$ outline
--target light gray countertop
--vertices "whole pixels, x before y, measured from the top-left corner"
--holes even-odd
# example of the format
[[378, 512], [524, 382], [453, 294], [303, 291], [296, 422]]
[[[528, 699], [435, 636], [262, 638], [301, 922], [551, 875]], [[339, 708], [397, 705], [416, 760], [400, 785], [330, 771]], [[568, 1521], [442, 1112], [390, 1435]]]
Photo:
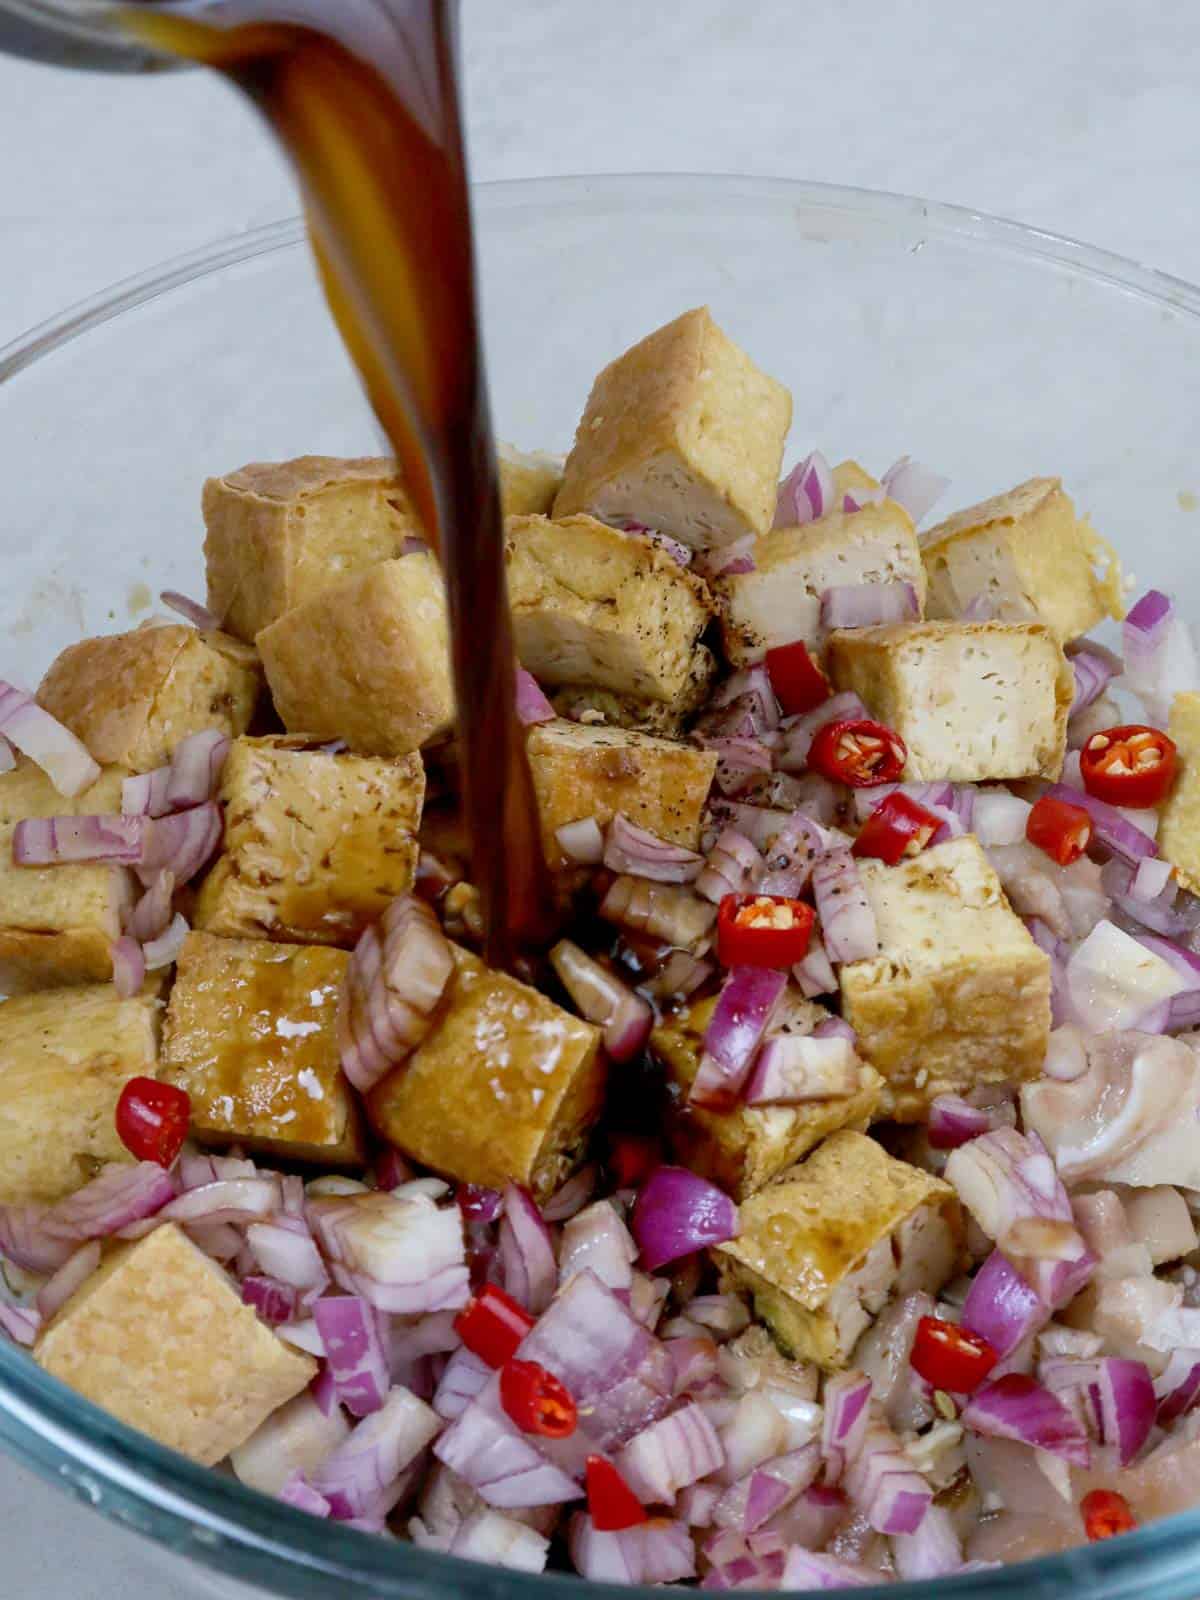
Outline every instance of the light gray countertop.
[[[1191, 279], [1200, 277], [1200, 216], [1193, 202], [1200, 176], [1200, 11], [1193, 0], [1160, 0], [1132, 11], [1127, 0], [830, 0], [823, 6], [775, 0], [464, 0], [473, 173], [482, 180], [549, 174], [625, 171], [716, 171], [802, 177], [906, 192], [962, 204], [1084, 239]], [[117, 279], [226, 234], [291, 214], [296, 208], [289, 176], [251, 114], [225, 87], [196, 72], [138, 81], [76, 75], [0, 60], [0, 342]], [[117, 1600], [133, 1590], [172, 1600], [186, 1593], [160, 1557], [0, 1459], [0, 1592], [43, 1600]]]

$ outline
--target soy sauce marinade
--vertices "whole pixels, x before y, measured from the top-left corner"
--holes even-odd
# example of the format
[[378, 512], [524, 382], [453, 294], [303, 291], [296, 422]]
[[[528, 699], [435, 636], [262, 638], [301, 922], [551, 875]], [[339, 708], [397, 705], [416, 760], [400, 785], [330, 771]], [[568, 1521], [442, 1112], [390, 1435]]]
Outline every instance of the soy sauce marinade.
[[172, 0], [128, 8], [127, 25], [147, 42], [220, 70], [251, 97], [279, 136], [299, 176], [313, 246], [335, 320], [400, 463], [416, 507], [439, 550], [446, 579], [473, 877], [482, 894], [489, 962], [509, 968], [520, 953], [545, 940], [553, 923], [532, 787], [514, 702], [514, 655], [505, 589], [499, 491], [475, 295], [472, 236], [457, 77], [456, 0]]

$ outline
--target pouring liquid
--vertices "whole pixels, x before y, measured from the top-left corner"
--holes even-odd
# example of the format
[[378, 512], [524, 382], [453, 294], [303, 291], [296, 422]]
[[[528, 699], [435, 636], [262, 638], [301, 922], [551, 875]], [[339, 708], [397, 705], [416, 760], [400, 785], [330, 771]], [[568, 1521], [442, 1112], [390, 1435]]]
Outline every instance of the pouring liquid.
[[446, 582], [473, 880], [481, 891], [489, 963], [507, 967], [550, 935], [553, 914], [522, 730], [515, 713], [513, 640], [506, 598], [499, 487], [478, 324], [471, 225], [457, 73], [457, 7], [453, 0], [170, 0], [127, 6], [124, 21], [146, 43], [214, 67], [251, 97], [279, 137], [299, 177], [313, 247], [333, 316], [406, 478], [406, 486], [440, 555]]

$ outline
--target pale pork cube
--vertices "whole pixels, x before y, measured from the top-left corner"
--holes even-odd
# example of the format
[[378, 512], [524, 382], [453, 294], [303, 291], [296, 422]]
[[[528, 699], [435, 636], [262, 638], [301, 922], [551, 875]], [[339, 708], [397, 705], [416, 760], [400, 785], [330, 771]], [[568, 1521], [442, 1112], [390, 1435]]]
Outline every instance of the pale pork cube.
[[906, 778], [969, 781], [1060, 776], [1066, 745], [1066, 721], [1074, 693], [1073, 671], [1054, 635], [1044, 624], [926, 622], [837, 631], [830, 637], [827, 661], [836, 688], [858, 692], [873, 716], [899, 734], [908, 748]]
[[553, 508], [556, 518], [583, 511], [609, 522], [632, 520], [664, 532], [699, 550], [726, 546], [748, 534], [764, 534], [773, 520], [784, 442], [791, 418], [791, 399], [786, 389], [759, 369], [717, 326], [706, 307], [689, 311], [653, 333], [606, 367], [594, 382]]

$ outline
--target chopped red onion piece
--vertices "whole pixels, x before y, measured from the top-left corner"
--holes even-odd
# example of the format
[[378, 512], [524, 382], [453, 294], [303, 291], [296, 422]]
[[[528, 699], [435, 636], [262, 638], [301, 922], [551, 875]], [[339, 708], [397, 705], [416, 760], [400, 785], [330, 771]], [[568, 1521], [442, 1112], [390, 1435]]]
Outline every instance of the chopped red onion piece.
[[536, 1317], [549, 1305], [557, 1284], [557, 1269], [549, 1230], [529, 1192], [520, 1186], [508, 1184], [503, 1193], [503, 1212], [499, 1234], [499, 1256], [506, 1291]]
[[631, 1228], [641, 1254], [642, 1267], [651, 1272], [699, 1249], [725, 1242], [738, 1234], [738, 1210], [729, 1196], [712, 1184], [683, 1168], [663, 1165], [655, 1169], [641, 1187], [632, 1213]]
[[787, 986], [786, 974], [768, 968], [742, 967], [731, 970], [721, 991], [704, 1036], [704, 1053], [689, 1095], [691, 1102], [726, 1110], [736, 1102], [751, 1071], [755, 1055]]
[[653, 996], [660, 999], [687, 998], [703, 985], [712, 974], [714, 967], [712, 963], [698, 958], [682, 950], [672, 950], [656, 974], [640, 986]]
[[762, 740], [748, 737], [700, 737], [700, 743], [717, 754], [718, 760], [714, 779], [716, 786], [723, 794], [734, 795], [744, 790], [756, 774], [770, 774], [773, 766], [773, 753]]
[[257, 1275], [249, 1275], [242, 1279], [241, 1288], [243, 1302], [251, 1306], [262, 1320], [271, 1326], [279, 1326], [294, 1320], [297, 1309], [297, 1296], [295, 1290], [268, 1277]]
[[773, 730], [779, 726], [779, 707], [765, 663], [758, 663], [735, 673], [713, 691], [709, 703], [711, 709], [718, 710], [750, 701], [757, 733]]
[[297, 1290], [323, 1290], [329, 1282], [328, 1275], [312, 1237], [305, 1228], [301, 1231], [275, 1223], [258, 1223], [250, 1224], [247, 1230], [247, 1242], [264, 1274]]
[[222, 630], [223, 621], [218, 615], [206, 606], [177, 591], [167, 590], [161, 592], [159, 597], [162, 604], [183, 617], [201, 631], [213, 632]]
[[849, 1562], [830, 1554], [814, 1552], [799, 1546], [792, 1546], [789, 1550], [778, 1587], [788, 1590], [812, 1591], [877, 1586], [886, 1579], [879, 1569]]
[[405, 1388], [394, 1387], [382, 1407], [358, 1423], [344, 1443], [334, 1449], [309, 1475], [312, 1486], [329, 1502], [332, 1516], [342, 1520], [386, 1512], [394, 1502], [402, 1475], [437, 1434], [442, 1424], [434, 1411]]
[[448, 1549], [451, 1555], [517, 1571], [539, 1573], [544, 1570], [549, 1551], [549, 1541], [530, 1526], [485, 1507], [480, 1507], [465, 1517], [452, 1537]]
[[89, 1278], [100, 1264], [101, 1248], [99, 1241], [93, 1239], [76, 1251], [39, 1290], [36, 1299], [37, 1312], [43, 1320], [48, 1322], [85, 1281]]
[[825, 1482], [836, 1486], [844, 1476], [847, 1466], [860, 1452], [870, 1419], [870, 1405], [873, 1387], [871, 1379], [859, 1372], [851, 1371], [834, 1375], [826, 1380], [823, 1399], [821, 1451], [825, 1464]]
[[589, 1163], [577, 1171], [562, 1185], [542, 1208], [542, 1215], [548, 1223], [564, 1222], [574, 1217], [585, 1207], [595, 1191], [600, 1174], [595, 1163]]
[[620, 875], [614, 880], [599, 907], [599, 914], [604, 919], [700, 956], [708, 949], [710, 932], [717, 916], [717, 908], [683, 886], [658, 883], [629, 875]]
[[933, 1499], [933, 1490], [911, 1464], [897, 1436], [883, 1422], [870, 1422], [860, 1447], [846, 1472], [846, 1489], [853, 1503], [876, 1531], [885, 1534], [912, 1534], [918, 1529]]
[[820, 596], [820, 623], [827, 630], [862, 628], [914, 620], [920, 616], [920, 605], [914, 585], [904, 581], [838, 585], [825, 589]]
[[602, 861], [604, 852], [604, 835], [595, 817], [588, 817], [559, 826], [555, 831], [555, 837], [565, 857], [569, 860], [578, 864], [597, 865]]
[[815, 864], [812, 877], [814, 899], [821, 922], [824, 944], [829, 957], [833, 962], [848, 963], [875, 957], [880, 949], [875, 916], [861, 879], [857, 864], [847, 849], [833, 849]]
[[883, 475], [881, 482], [888, 496], [902, 506], [910, 515], [915, 525], [920, 523], [949, 486], [949, 480], [905, 454], [889, 467]]
[[634, 1282], [633, 1263], [637, 1256], [637, 1246], [609, 1200], [599, 1200], [570, 1219], [563, 1228], [560, 1245], [558, 1271], [560, 1281], [564, 1283], [578, 1271], [588, 1268], [611, 1289], [630, 1291]]
[[672, 1359], [674, 1371], [673, 1390], [678, 1397], [704, 1391], [718, 1375], [719, 1365], [718, 1347], [712, 1338], [703, 1334], [666, 1339], [665, 1345]]
[[1022, 1343], [1049, 1321], [1051, 1310], [1000, 1251], [996, 1249], [988, 1258], [972, 1280], [962, 1312], [962, 1325], [987, 1340], [996, 1350], [1001, 1360], [1007, 1359]]
[[176, 914], [167, 929], [155, 939], [146, 942], [143, 948], [144, 965], [147, 971], [154, 971], [170, 965], [177, 961], [190, 930], [187, 920], [180, 914]]
[[137, 994], [142, 986], [146, 971], [146, 961], [141, 947], [135, 939], [126, 935], [114, 940], [111, 946], [112, 977], [115, 990], [122, 998], [129, 998]]
[[877, 487], [858, 486], [852, 491], [843, 493], [841, 510], [846, 514], [854, 514], [868, 506], [880, 504], [886, 496], [886, 492], [881, 485]]
[[756, 570], [755, 552], [757, 543], [757, 534], [749, 533], [725, 546], [694, 554], [692, 564], [695, 571], [708, 580], [740, 574]]
[[856, 1092], [860, 1082], [859, 1061], [853, 1045], [844, 1038], [781, 1034], [767, 1039], [757, 1054], [753, 1071], [744, 1095], [746, 1104], [794, 1104], [846, 1097]]
[[482, 1391], [492, 1376], [494, 1369], [463, 1346], [453, 1352], [439, 1381], [432, 1402], [434, 1410], [446, 1421], [453, 1421], [459, 1417]]
[[745, 1303], [738, 1295], [730, 1293], [713, 1294], [693, 1296], [687, 1303], [687, 1315], [690, 1320], [712, 1334], [715, 1339], [727, 1340], [741, 1333], [750, 1325], [750, 1315]]
[[526, 727], [556, 719], [554, 707], [542, 691], [535, 678], [525, 669], [518, 667], [516, 671], [516, 704], [518, 720]]
[[222, 769], [232, 744], [231, 739], [219, 729], [211, 728], [186, 736], [174, 750], [165, 789], [165, 799], [170, 810], [182, 810], [202, 804], [214, 797]]
[[1090, 1451], [1084, 1428], [1059, 1399], [1031, 1378], [1013, 1373], [986, 1383], [971, 1396], [962, 1414], [962, 1423], [968, 1428], [991, 1437], [1008, 1439], [1046, 1451], [1067, 1461], [1069, 1465], [1083, 1469], [1090, 1465]]
[[821, 518], [835, 508], [836, 492], [834, 476], [824, 455], [818, 450], [814, 450], [791, 470], [779, 485], [773, 528], [801, 527]]
[[162, 1219], [183, 1224], [248, 1223], [267, 1217], [280, 1208], [280, 1194], [278, 1178], [271, 1176], [224, 1180], [191, 1189], [169, 1201], [162, 1211]]
[[631, 1060], [644, 1048], [653, 1024], [653, 1014], [649, 1003], [637, 995], [617, 976], [569, 940], [562, 940], [550, 951], [550, 961], [576, 1007], [586, 1019], [604, 1029], [604, 1045], [611, 1059], [618, 1064]]
[[44, 1217], [47, 1231], [67, 1240], [83, 1240], [105, 1237], [130, 1224], [158, 1214], [175, 1198], [175, 1184], [171, 1176], [154, 1162], [142, 1162], [134, 1166], [107, 1164], [96, 1178], [54, 1206]]
[[1121, 1467], [1130, 1465], [1145, 1444], [1155, 1423], [1157, 1403], [1153, 1382], [1144, 1362], [1107, 1356], [1095, 1362], [1095, 1376], [1088, 1388], [1097, 1410], [1101, 1441], [1114, 1449]]
[[356, 1417], [363, 1417], [382, 1409], [389, 1392], [389, 1362], [383, 1341], [380, 1315], [360, 1295], [322, 1297], [313, 1305], [313, 1314], [340, 1402]]
[[127, 919], [127, 933], [136, 941], [144, 943], [153, 941], [165, 932], [171, 922], [172, 916], [175, 879], [172, 872], [159, 872], [150, 887], [144, 892]]
[[801, 771], [806, 768], [811, 745], [818, 731], [828, 723], [835, 721], [864, 719], [868, 715], [866, 706], [854, 691], [841, 691], [828, 699], [812, 711], [785, 720], [780, 729], [782, 736], [776, 755], [776, 765], [785, 771]]
[[1069, 788], [1062, 784], [1050, 784], [1045, 792], [1047, 796], [1084, 809], [1088, 812], [1092, 820], [1095, 838], [1134, 866], [1146, 857], [1158, 855], [1158, 848], [1154, 839], [1127, 819], [1118, 808], [1109, 805], [1081, 789]]
[[1076, 692], [1068, 716], [1073, 717], [1091, 705], [1105, 690], [1111, 681], [1124, 670], [1120, 656], [1088, 639], [1066, 647], [1074, 675]]
[[793, 966], [792, 974], [805, 997], [811, 999], [821, 995], [836, 993], [838, 986], [838, 980], [831, 964], [823, 941], [814, 929], [807, 953], [802, 961]]
[[76, 862], [118, 865], [138, 865], [144, 857], [148, 825], [145, 819], [114, 815], [65, 816], [24, 819], [17, 823], [12, 836], [12, 860], [18, 866], [42, 866]]
[[695, 1576], [695, 1554], [691, 1537], [686, 1527], [676, 1522], [658, 1518], [615, 1532], [597, 1531], [588, 1513], [576, 1512], [571, 1519], [568, 1531], [568, 1550], [572, 1563], [581, 1576], [592, 1581], [631, 1585], [650, 1584], [672, 1584]]
[[798, 1449], [767, 1460], [752, 1469], [727, 1489], [714, 1509], [713, 1522], [720, 1527], [732, 1528], [744, 1534], [754, 1533], [794, 1500], [813, 1482], [821, 1466], [821, 1451], [815, 1441]]
[[952, 1150], [991, 1130], [994, 1122], [988, 1111], [970, 1105], [958, 1095], [944, 1094], [934, 1098], [929, 1107], [928, 1132], [929, 1144], [935, 1149]]
[[308, 1208], [311, 1224], [337, 1282], [343, 1289], [363, 1295], [376, 1309], [390, 1313], [416, 1315], [461, 1307], [469, 1297], [469, 1274], [465, 1259], [461, 1213], [456, 1205], [440, 1208], [426, 1194], [386, 1193], [378, 1191], [310, 1200]]
[[331, 1513], [330, 1502], [311, 1486], [301, 1471], [295, 1469], [289, 1476], [277, 1496], [281, 1503], [320, 1518], [328, 1518]]
[[148, 773], [134, 775], [122, 781], [122, 813], [127, 816], [145, 816], [157, 818], [167, 814], [172, 809], [166, 797], [172, 770], [170, 766], [163, 766]]
[[222, 808], [215, 802], [210, 802], [156, 819], [125, 818], [130, 823], [145, 821], [145, 845], [137, 870], [144, 884], [152, 884], [158, 873], [170, 871], [178, 884], [186, 883], [205, 866], [219, 845], [222, 829]]
[[603, 860], [609, 869], [617, 873], [628, 873], [658, 882], [679, 884], [690, 882], [697, 877], [704, 865], [703, 857], [695, 852], [668, 842], [648, 830], [632, 822], [622, 812], [616, 812], [609, 825]]
[[1186, 1348], [1171, 1351], [1165, 1371], [1153, 1382], [1158, 1401], [1157, 1422], [1164, 1427], [1193, 1408], [1200, 1397], [1200, 1349]]
[[828, 832], [801, 811], [796, 811], [780, 828], [766, 846], [765, 871], [756, 886], [759, 893], [794, 898], [799, 896], [810, 880], [815, 862], [829, 844]]
[[[506, 1417], [485, 1408], [486, 1385], [478, 1397], [466, 1406], [434, 1445], [434, 1456], [470, 1484], [486, 1503], [501, 1508], [536, 1507], [565, 1503], [579, 1498], [580, 1490], [574, 1478], [550, 1462], [531, 1439], [518, 1433]], [[495, 1381], [495, 1372], [489, 1372], [489, 1385]]]
[[16, 752], [6, 737], [0, 736], [0, 774], [14, 770], [16, 766]]
[[0, 1301], [0, 1331], [6, 1334], [13, 1342], [26, 1347], [33, 1347], [42, 1326], [42, 1316], [35, 1308], [14, 1306]]
[[17, 748], [45, 772], [56, 790], [71, 799], [88, 788], [99, 778], [101, 770], [82, 742], [61, 723], [41, 707], [32, 696], [0, 679], [0, 734], [8, 744]]
[[962, 1567], [962, 1545], [951, 1513], [945, 1506], [935, 1505], [930, 1507], [919, 1529], [913, 1535], [899, 1535], [894, 1538], [892, 1548], [898, 1574], [906, 1582], [920, 1582], [957, 1573]]
[[357, 944], [346, 975], [337, 1019], [342, 1069], [354, 1087], [364, 1094], [413, 1051], [429, 1031], [434, 1013], [454, 969], [453, 951], [430, 907], [415, 894], [406, 894], [391, 902], [379, 926], [366, 929]]
[[1130, 608], [1123, 625], [1123, 643], [1126, 686], [1143, 701], [1152, 721], [1165, 725], [1168, 719], [1172, 700], [1177, 692], [1195, 689], [1200, 681], [1200, 675], [1189, 630], [1177, 615], [1172, 600], [1160, 591], [1151, 590]]
[[692, 1402], [638, 1433], [621, 1451], [615, 1463], [634, 1493], [645, 1504], [672, 1505], [678, 1492], [719, 1470], [725, 1464], [725, 1453], [716, 1430], [700, 1405]]

